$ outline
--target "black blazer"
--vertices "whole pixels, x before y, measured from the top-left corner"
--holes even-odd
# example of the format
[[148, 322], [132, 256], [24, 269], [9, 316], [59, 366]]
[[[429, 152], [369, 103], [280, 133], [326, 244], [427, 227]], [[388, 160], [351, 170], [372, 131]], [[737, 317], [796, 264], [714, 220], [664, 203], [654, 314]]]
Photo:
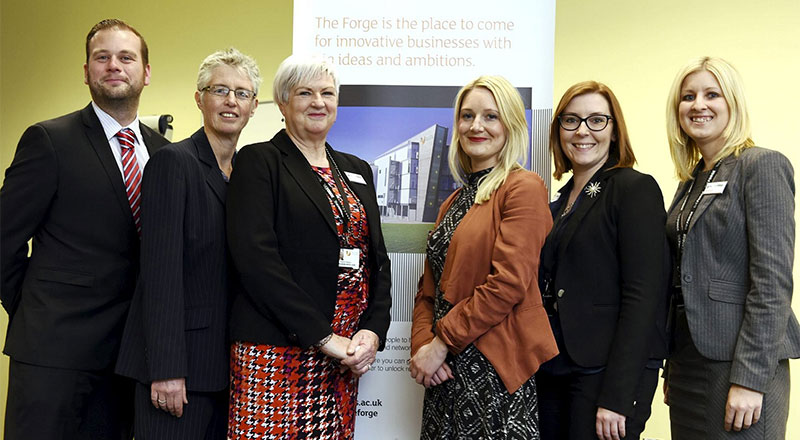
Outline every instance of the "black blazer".
[[[556, 250], [557, 268], [552, 277], [552, 290], [556, 297], [566, 351], [573, 361], [583, 367], [606, 367], [598, 405], [622, 414], [631, 416], [638, 379], [649, 358], [663, 359], [666, 355], [666, 326], [668, 277], [670, 272], [669, 251], [664, 229], [665, 213], [662, 193], [653, 178], [629, 168], [607, 169], [612, 164], [608, 163], [589, 182], [600, 191], [593, 197], [585, 193], [564, 228]], [[559, 193], [565, 201], [574, 182], [570, 181]], [[543, 252], [542, 266], [552, 267], [554, 261], [544, 261], [547, 252]], [[546, 239], [545, 248], [552, 246], [553, 232]]]
[[142, 231], [141, 273], [125, 329], [116, 372], [147, 384], [155, 380], [185, 377], [187, 389], [191, 391], [218, 391], [226, 388], [228, 381], [228, 348], [226, 336], [228, 283], [228, 262], [225, 231], [225, 205], [227, 186], [207, 137], [202, 127], [189, 138], [166, 147], [153, 156], [148, 163], [143, 177], [141, 215]]
[[[138, 270], [139, 243], [121, 174], [99, 121], [90, 103], [83, 109], [55, 119], [37, 123], [27, 129], [20, 140], [13, 162], [7, 170], [0, 196], [0, 270], [2, 277], [0, 296], [10, 319], [4, 352], [18, 361], [37, 365], [86, 370], [98, 370], [111, 366], [116, 358], [123, 327]], [[142, 124], [140, 130], [150, 154], [168, 141]], [[33, 237], [33, 251], [29, 258], [27, 242]]]
[[[231, 178], [227, 209], [228, 217], [228, 238], [231, 254], [241, 278], [244, 291], [233, 299], [230, 323], [231, 339], [238, 341], [307, 348], [330, 333], [337, 289], [339, 242], [330, 205], [316, 175], [303, 155], [282, 129], [271, 141], [244, 147], [238, 154], [236, 167]], [[367, 215], [369, 231], [369, 258], [370, 272], [369, 302], [358, 327], [376, 332], [383, 346], [390, 321], [390, 264], [384, 245], [371, 168], [366, 162], [354, 156], [335, 151], [327, 146], [340, 170], [361, 175], [365, 184], [348, 179], [348, 183], [363, 205]]]

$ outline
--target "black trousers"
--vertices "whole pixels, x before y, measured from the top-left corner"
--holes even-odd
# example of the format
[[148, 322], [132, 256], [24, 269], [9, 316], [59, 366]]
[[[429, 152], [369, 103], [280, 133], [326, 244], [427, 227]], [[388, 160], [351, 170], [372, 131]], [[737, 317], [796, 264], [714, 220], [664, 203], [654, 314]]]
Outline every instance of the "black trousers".
[[187, 399], [189, 403], [183, 406], [183, 415], [179, 418], [153, 406], [150, 397], [150, 384], [137, 383], [135, 394], [135, 440], [225, 440], [227, 435], [228, 401], [229, 393], [227, 389], [216, 392], [197, 392], [187, 391]]
[[133, 381], [113, 374], [113, 370], [101, 371], [86, 371], [37, 366], [16, 361], [11, 358], [9, 369], [8, 394], [5, 418], [4, 439], [9, 440], [28, 440], [35, 439], [58, 440], [128, 440], [132, 438], [133, 415]]
[[[597, 440], [596, 425], [597, 402], [605, 371], [593, 374], [550, 375], [539, 371], [536, 375], [537, 388], [539, 401], [539, 423], [542, 440]], [[658, 369], [644, 369], [637, 386], [635, 413], [626, 419], [626, 440], [638, 439], [651, 413], [651, 405], [658, 382]]]

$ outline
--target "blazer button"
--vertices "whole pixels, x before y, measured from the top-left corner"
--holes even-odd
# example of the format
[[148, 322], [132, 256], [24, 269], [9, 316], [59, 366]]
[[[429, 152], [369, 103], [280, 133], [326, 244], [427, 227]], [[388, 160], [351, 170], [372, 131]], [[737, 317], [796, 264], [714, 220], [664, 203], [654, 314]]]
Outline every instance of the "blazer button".
[[694, 280], [693, 279], [692, 275], [689, 274], [685, 274], [683, 277], [683, 281], [689, 283], [690, 283]]
[[557, 293], [557, 295], [559, 298], [563, 297], [564, 293], [565, 293], [564, 289], [559, 289]]

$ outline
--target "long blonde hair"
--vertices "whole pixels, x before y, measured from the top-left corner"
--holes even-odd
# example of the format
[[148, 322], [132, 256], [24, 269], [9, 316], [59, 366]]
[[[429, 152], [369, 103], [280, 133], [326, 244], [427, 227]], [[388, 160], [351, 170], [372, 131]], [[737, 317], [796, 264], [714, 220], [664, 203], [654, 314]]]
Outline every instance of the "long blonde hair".
[[692, 178], [692, 173], [701, 156], [698, 146], [681, 128], [678, 112], [678, 107], [681, 101], [681, 91], [685, 78], [696, 72], [704, 70], [710, 72], [715, 78], [719, 84], [726, 102], [730, 116], [729, 121], [722, 134], [726, 142], [713, 160], [713, 163], [731, 154], [738, 156], [743, 150], [755, 145], [751, 137], [751, 129], [741, 77], [734, 67], [726, 61], [720, 58], [704, 56], [692, 60], [680, 69], [672, 84], [667, 102], [666, 120], [667, 132], [671, 156], [674, 164], [677, 177], [682, 181], [686, 181]]
[[483, 75], [465, 85], [459, 92], [455, 100], [453, 132], [448, 157], [448, 162], [451, 173], [457, 182], [465, 184], [467, 175], [472, 172], [470, 159], [462, 149], [458, 129], [461, 108], [466, 95], [475, 88], [482, 87], [491, 92], [497, 104], [500, 121], [506, 131], [506, 141], [499, 155], [498, 162], [490, 172], [481, 178], [475, 198], [475, 203], [480, 204], [490, 199], [492, 193], [503, 184], [508, 176], [513, 170], [521, 168], [527, 160], [527, 149], [529, 141], [524, 105], [519, 93], [508, 80], [500, 76], [493, 76]]

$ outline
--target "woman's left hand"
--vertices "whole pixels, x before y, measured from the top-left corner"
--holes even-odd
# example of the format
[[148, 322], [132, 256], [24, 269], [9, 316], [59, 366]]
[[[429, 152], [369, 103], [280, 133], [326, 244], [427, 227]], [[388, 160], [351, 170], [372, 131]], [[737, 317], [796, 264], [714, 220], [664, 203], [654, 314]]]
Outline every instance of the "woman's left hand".
[[431, 380], [433, 386], [438, 385], [448, 380], [454, 379], [454, 376], [447, 362], [443, 362], [440, 367], [433, 376]]
[[626, 416], [607, 409], [606, 408], [598, 407], [596, 418], [596, 433], [598, 438], [604, 440], [618, 440], [625, 437], [626, 434], [625, 427]]
[[361, 329], [351, 339], [351, 341], [347, 348], [347, 357], [340, 362], [342, 366], [349, 368], [356, 376], [360, 376], [368, 372], [370, 367], [375, 360], [379, 344], [379, 339], [376, 333], [366, 329]]
[[432, 385], [432, 380], [434, 375], [444, 363], [448, 350], [447, 346], [437, 336], [429, 343], [421, 347], [412, 358], [410, 366], [411, 377], [415, 379], [418, 384], [422, 384], [427, 388]]

